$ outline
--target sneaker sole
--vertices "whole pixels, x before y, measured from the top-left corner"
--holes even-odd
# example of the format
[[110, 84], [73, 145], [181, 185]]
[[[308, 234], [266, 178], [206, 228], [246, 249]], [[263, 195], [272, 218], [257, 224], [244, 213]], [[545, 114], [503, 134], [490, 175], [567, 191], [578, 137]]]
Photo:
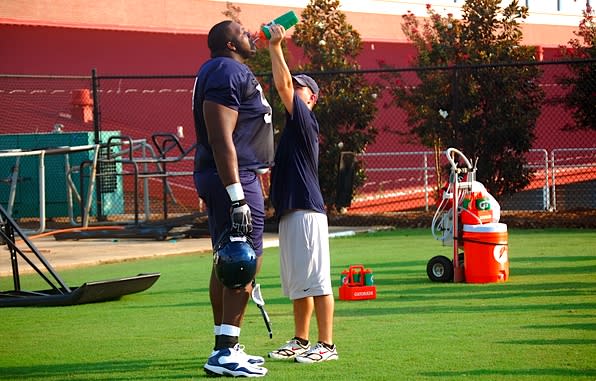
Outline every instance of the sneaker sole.
[[301, 354], [296, 354], [292, 356], [280, 356], [268, 354], [268, 357], [275, 360], [292, 360], [296, 358], [296, 357], [300, 355]]
[[247, 362], [254, 366], [262, 367], [265, 363], [265, 361], [263, 360], [250, 360], [250, 358]]
[[241, 377], [264, 377], [267, 373], [267, 368], [260, 368], [265, 371], [262, 373], [248, 373], [244, 371], [233, 371], [223, 367], [213, 366], [206, 363], [203, 368], [206, 374], [210, 376], [218, 377], [222, 376]]
[[273, 352], [268, 353], [268, 357], [272, 359], [279, 360], [290, 360], [294, 359], [304, 353], [309, 352], [307, 351], [311, 349], [309, 348], [303, 350], [299, 352], [292, 351], [295, 353], [291, 356], [287, 356], [281, 355], [276, 354]]
[[210, 370], [205, 367], [203, 369], [206, 374], [210, 377], [222, 377], [223, 375], [216, 373]]
[[300, 360], [297, 358], [293, 359], [296, 361], [294, 362], [306, 364], [318, 363], [328, 361], [338, 360], [338, 355], [336, 354], [334, 355], [332, 355], [327, 358], [318, 360], [312, 360], [308, 358], [304, 359], [305, 360]]

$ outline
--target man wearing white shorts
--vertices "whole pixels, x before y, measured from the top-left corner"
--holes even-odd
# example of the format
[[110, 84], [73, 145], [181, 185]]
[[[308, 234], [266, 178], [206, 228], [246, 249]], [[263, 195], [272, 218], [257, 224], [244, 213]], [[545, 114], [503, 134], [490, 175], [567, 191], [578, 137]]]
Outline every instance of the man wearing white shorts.
[[[293, 300], [322, 295], [332, 295], [332, 289], [330, 275], [330, 262], [327, 215], [310, 210], [297, 210], [288, 213], [281, 217], [279, 224], [279, 236], [285, 238], [280, 240], [280, 264], [283, 293]], [[306, 251], [311, 255], [306, 255]]]
[[[289, 359], [301, 363], [312, 363], [338, 359], [337, 349], [333, 342], [333, 326], [334, 300], [331, 283], [327, 216], [318, 178], [319, 125], [312, 110], [318, 98], [320, 88], [311, 77], [303, 74], [292, 76], [284, 59], [281, 44], [285, 34], [284, 26], [274, 25], [270, 27], [271, 37], [269, 45], [274, 83], [286, 110], [286, 123], [277, 147], [271, 177], [270, 199], [275, 209], [276, 216], [279, 220], [280, 260], [280, 273], [284, 293], [293, 302], [295, 336], [279, 348], [269, 353], [269, 357], [275, 359]], [[310, 320], [314, 310], [318, 328], [318, 339], [316, 344], [311, 346], [309, 339]]]

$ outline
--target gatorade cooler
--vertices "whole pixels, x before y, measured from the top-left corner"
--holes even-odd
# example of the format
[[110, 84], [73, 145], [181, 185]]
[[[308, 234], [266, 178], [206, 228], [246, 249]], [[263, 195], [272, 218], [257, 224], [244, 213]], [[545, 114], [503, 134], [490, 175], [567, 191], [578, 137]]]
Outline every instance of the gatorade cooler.
[[341, 275], [341, 284], [339, 288], [339, 294], [340, 300], [357, 300], [376, 299], [376, 288], [373, 284], [374, 280], [372, 270], [368, 269], [365, 269], [363, 265], [350, 265], [348, 270], [344, 270]]
[[507, 280], [509, 276], [508, 245], [507, 225], [502, 223], [488, 223], [481, 225], [463, 225], [464, 257], [464, 267], [465, 279], [467, 283], [480, 283], [503, 282]]

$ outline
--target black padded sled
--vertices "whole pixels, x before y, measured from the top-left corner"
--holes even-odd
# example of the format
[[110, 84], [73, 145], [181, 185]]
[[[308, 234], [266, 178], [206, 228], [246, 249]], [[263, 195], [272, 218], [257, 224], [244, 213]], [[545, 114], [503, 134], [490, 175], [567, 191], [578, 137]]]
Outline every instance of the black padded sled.
[[[63, 306], [99, 302], [118, 299], [122, 296], [143, 291], [152, 286], [159, 279], [160, 273], [148, 273], [124, 278], [87, 282], [79, 287], [70, 288], [36, 247], [22, 231], [16, 223], [6, 212], [0, 204], [0, 245], [7, 245], [10, 257], [14, 290], [0, 291], [0, 307], [33, 306]], [[49, 285], [49, 289], [37, 291], [27, 291], [21, 289], [18, 258], [20, 257]], [[21, 238], [31, 252], [43, 266], [43, 270], [32, 261], [15, 243], [15, 235]]]

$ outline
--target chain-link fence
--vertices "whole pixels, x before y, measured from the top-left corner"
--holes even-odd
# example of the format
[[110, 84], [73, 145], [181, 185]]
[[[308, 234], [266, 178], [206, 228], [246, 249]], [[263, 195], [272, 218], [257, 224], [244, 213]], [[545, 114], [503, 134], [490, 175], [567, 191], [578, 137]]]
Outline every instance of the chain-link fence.
[[[0, 202], [14, 218], [38, 220], [64, 220], [74, 225], [108, 221], [127, 222], [142, 222], [205, 211], [195, 191], [192, 175], [195, 137], [191, 106], [194, 75], [158, 76], [99, 76], [94, 74], [85, 77], [18, 76], [0, 75]], [[420, 84], [420, 69], [400, 69], [399, 82], [387, 81], [396, 70], [359, 71], [354, 73], [380, 89], [376, 99], [377, 112], [372, 123], [378, 131], [377, 139], [352, 157], [351, 168], [363, 169], [364, 180], [349, 196], [344, 211], [349, 214], [376, 214], [399, 211], [435, 210], [437, 189], [444, 179], [439, 179], [436, 168], [445, 165], [445, 160], [411, 134], [407, 113], [393, 101], [390, 86], [414, 87]], [[545, 95], [535, 127], [532, 148], [525, 156], [532, 176], [527, 188], [501, 200], [504, 210], [559, 210], [596, 208], [596, 130], [575, 130], [569, 128], [576, 110], [569, 110], [553, 100], [568, 93], [569, 89], [562, 86], [559, 79], [569, 74], [571, 65], [596, 65], [593, 61], [536, 64], [540, 70], [539, 85]], [[263, 74], [260, 81], [271, 98], [275, 99], [269, 76]], [[317, 80], [338, 74], [334, 73], [310, 73]], [[592, 84], [592, 95], [596, 87], [596, 78], [582, 78]], [[263, 190], [267, 194], [268, 180], [265, 176]], [[478, 162], [478, 172], [483, 171], [484, 163]], [[456, 97], [452, 102], [466, 102]]]

